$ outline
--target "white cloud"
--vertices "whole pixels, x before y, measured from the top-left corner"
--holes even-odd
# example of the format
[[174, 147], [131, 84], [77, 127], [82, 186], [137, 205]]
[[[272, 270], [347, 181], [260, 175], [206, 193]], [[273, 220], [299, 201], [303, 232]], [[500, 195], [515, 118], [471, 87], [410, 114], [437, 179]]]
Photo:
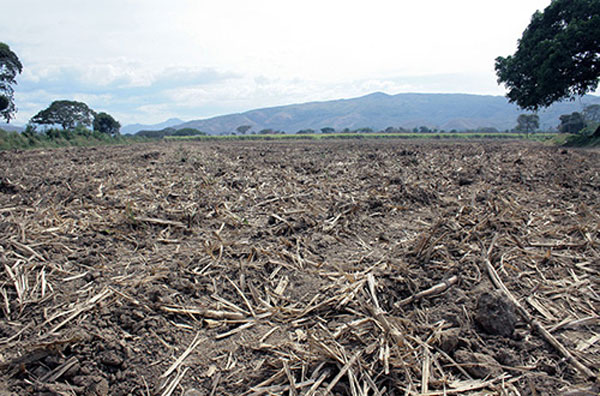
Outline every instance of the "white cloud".
[[333, 99], [364, 94], [377, 90], [392, 93], [412, 91], [503, 94], [502, 88], [497, 86], [493, 69], [495, 57], [512, 53], [533, 12], [546, 7], [551, 0], [507, 0], [500, 2], [473, 0], [442, 1], [438, 0], [405, 1], [393, 0], [326, 0], [283, 1], [279, 0], [222, 0], [218, 2], [203, 0], [107, 0], [100, 2], [73, 0], [20, 0], [3, 6], [4, 21], [0, 26], [0, 35], [20, 57], [26, 67], [16, 88], [17, 122], [26, 122], [36, 102], [41, 110], [50, 99], [87, 98], [92, 106], [104, 106], [107, 111], [121, 116], [123, 124], [134, 122], [159, 122], [164, 115], [191, 118], [301, 101]]

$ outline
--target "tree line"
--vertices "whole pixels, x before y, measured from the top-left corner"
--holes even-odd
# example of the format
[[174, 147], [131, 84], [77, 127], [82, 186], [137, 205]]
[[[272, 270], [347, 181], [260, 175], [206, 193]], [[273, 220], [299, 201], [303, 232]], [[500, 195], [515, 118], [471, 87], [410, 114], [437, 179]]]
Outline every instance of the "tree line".
[[[536, 111], [561, 100], [574, 98], [596, 90], [600, 80], [600, 0], [554, 0], [542, 11], [536, 11], [520, 39], [515, 54], [504, 57], [500, 56], [495, 59], [495, 69], [499, 84], [504, 84], [507, 89], [507, 98], [524, 110]], [[103, 112], [97, 113], [81, 102], [62, 100], [53, 102], [48, 108], [39, 112], [30, 121], [31, 129], [36, 125], [60, 125], [64, 130], [80, 127], [91, 127], [95, 130], [108, 135], [117, 135], [121, 126], [113, 117]], [[22, 72], [23, 66], [15, 53], [5, 43], [0, 43], [0, 117], [9, 122], [16, 112], [13, 87], [16, 83], [16, 76]], [[595, 137], [600, 137], [600, 105], [587, 106], [582, 112], [561, 115], [559, 128], [560, 132], [587, 133]], [[535, 114], [522, 114], [517, 121], [517, 130], [532, 132], [539, 128], [539, 117]], [[235, 130], [241, 135], [248, 133], [252, 126], [242, 125]], [[282, 132], [264, 128], [259, 134], [270, 134]], [[320, 130], [324, 133], [335, 133], [327, 127]], [[420, 127], [419, 132], [431, 131], [426, 127]]]
[[[560, 123], [557, 128], [558, 132], [565, 133], [588, 135], [594, 134], [596, 130], [600, 127], [600, 105], [595, 104], [584, 107], [583, 112], [574, 112], [570, 114], [564, 114], [559, 117]], [[538, 114], [521, 114], [517, 119], [517, 125], [514, 130], [521, 132], [530, 133], [538, 131], [540, 127], [539, 118]]]
[[[600, 78], [600, 0], [554, 0], [542, 11], [535, 11], [529, 24], [519, 40], [516, 52], [512, 55], [496, 58], [495, 68], [499, 84], [504, 84], [508, 90], [507, 98], [523, 109], [535, 111], [561, 100], [574, 98], [597, 90]], [[591, 135], [600, 138], [600, 126], [597, 119], [598, 107], [588, 106], [582, 114], [578, 112], [561, 116], [559, 130], [563, 132], [578, 133], [597, 124]], [[520, 115], [519, 127], [528, 130], [534, 126], [537, 115]]]
[[109, 114], [105, 112], [96, 112], [83, 102], [64, 100], [59, 100], [51, 103], [49, 107], [39, 112], [31, 118], [30, 124], [35, 125], [46, 125], [51, 126], [60, 125], [63, 130], [81, 127], [93, 128], [93, 130], [110, 135], [119, 135], [121, 124]]
[[[113, 136], [120, 134], [120, 123], [109, 114], [105, 112], [96, 112], [83, 102], [68, 100], [58, 100], [51, 103], [49, 107], [39, 112], [31, 118], [27, 129], [28, 133], [34, 133], [36, 126], [47, 126], [51, 128], [58, 125], [64, 130], [79, 128], [90, 128], [94, 131]], [[0, 117], [8, 122], [13, 119], [17, 110], [14, 100], [14, 90], [13, 86], [17, 84], [16, 76], [22, 72], [23, 66], [17, 55], [13, 52], [7, 44], [0, 42]]]

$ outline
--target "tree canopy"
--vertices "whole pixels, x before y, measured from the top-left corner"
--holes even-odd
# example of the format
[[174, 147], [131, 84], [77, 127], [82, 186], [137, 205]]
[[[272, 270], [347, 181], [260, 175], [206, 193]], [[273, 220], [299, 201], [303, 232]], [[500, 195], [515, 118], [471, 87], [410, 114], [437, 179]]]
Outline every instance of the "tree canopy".
[[598, 104], [594, 104], [585, 107], [583, 113], [584, 119], [589, 122], [596, 123], [600, 123], [600, 105]]
[[41, 111], [31, 118], [31, 122], [35, 124], [46, 125], [61, 125], [63, 129], [70, 129], [78, 125], [87, 126], [91, 126], [95, 116], [95, 112], [82, 102], [62, 100], [52, 102], [50, 106], [46, 109]]
[[517, 50], [514, 55], [496, 58], [495, 67], [499, 83], [503, 83], [508, 89], [507, 99], [525, 109], [535, 110], [541, 107], [546, 107], [557, 101], [582, 95], [597, 88], [600, 76], [600, 0], [554, 0], [543, 12], [537, 11], [519, 41]]
[[14, 103], [14, 90], [12, 87], [16, 82], [15, 77], [22, 72], [23, 67], [17, 55], [11, 50], [7, 44], [0, 42], [0, 118], [4, 118], [9, 123], [17, 109]]
[[99, 112], [101, 113], [96, 114], [94, 118], [93, 125], [93, 129], [100, 132], [112, 135], [118, 135], [121, 127], [120, 123], [117, 121], [110, 115], [104, 112]]
[[521, 132], [530, 133], [534, 131], [539, 128], [539, 116], [536, 114], [520, 114], [517, 120], [517, 125], [516, 130]]
[[236, 128], [237, 133], [244, 134], [249, 131], [252, 127], [251, 125], [241, 125]]
[[585, 126], [585, 122], [583, 117], [581, 113], [577, 112], [573, 112], [572, 114], [567, 114], [559, 116], [560, 122], [559, 128], [560, 132], [567, 133], [579, 133]]

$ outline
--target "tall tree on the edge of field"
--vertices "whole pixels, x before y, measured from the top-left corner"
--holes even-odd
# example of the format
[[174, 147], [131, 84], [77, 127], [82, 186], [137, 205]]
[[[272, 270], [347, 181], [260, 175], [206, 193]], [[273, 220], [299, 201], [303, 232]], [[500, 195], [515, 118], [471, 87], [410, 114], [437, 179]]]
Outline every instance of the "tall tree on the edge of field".
[[48, 108], [41, 111], [31, 118], [30, 123], [44, 125], [61, 125], [63, 129], [71, 129], [78, 125], [90, 127], [91, 126], [95, 115], [95, 112], [82, 102], [62, 100], [52, 102]]
[[597, 89], [600, 77], [600, 0], [555, 0], [542, 12], [536, 11], [518, 43], [518, 48], [514, 55], [496, 58], [495, 67], [499, 83], [503, 83], [508, 89], [507, 98], [524, 109], [535, 110], [541, 107], [547, 107], [556, 101], [581, 95]]
[[7, 44], [0, 42], [0, 118], [4, 118], [8, 123], [12, 119], [14, 114], [17, 110], [15, 105], [13, 96], [14, 94], [13, 84], [17, 84], [15, 79], [17, 75], [22, 72], [23, 66], [18, 57], [9, 47]]
[[93, 129], [102, 133], [113, 135], [118, 135], [120, 131], [121, 124], [117, 121], [110, 115], [104, 112], [100, 112], [94, 116], [93, 125]]
[[521, 114], [517, 119], [517, 123], [516, 130], [522, 132], [529, 133], [533, 132], [539, 128], [539, 116], [536, 114]]

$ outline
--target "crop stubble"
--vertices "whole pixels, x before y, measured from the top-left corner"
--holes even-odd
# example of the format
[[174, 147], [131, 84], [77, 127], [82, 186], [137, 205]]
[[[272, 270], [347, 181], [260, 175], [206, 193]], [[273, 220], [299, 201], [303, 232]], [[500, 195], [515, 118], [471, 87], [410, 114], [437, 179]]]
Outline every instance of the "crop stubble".
[[202, 142], [0, 153], [0, 272], [0, 394], [118, 395], [319, 394], [383, 395], [508, 394], [597, 394], [600, 359], [599, 239], [600, 235], [600, 155], [593, 151], [568, 150], [527, 143], [425, 143], [365, 140], [337, 142]]

